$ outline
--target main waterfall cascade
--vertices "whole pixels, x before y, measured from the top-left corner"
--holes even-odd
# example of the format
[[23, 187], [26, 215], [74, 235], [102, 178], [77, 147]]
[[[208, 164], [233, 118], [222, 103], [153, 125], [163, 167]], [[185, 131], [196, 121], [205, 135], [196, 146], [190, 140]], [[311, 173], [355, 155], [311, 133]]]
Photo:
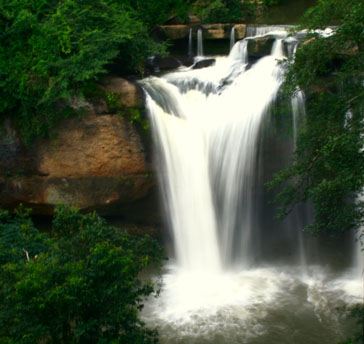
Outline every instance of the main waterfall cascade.
[[[305, 116], [304, 95], [300, 91], [292, 101], [293, 140], [288, 138], [277, 139], [278, 126], [272, 113], [283, 78], [283, 66], [277, 62], [285, 57], [284, 50], [294, 54], [298, 41], [289, 37], [282, 27], [267, 27], [250, 32], [249, 36], [269, 34], [277, 37], [270, 54], [251, 65], [247, 52], [247, 39], [237, 42], [227, 57], [217, 57], [215, 66], [197, 70], [183, 68], [159, 78], [150, 77], [141, 81], [146, 94], [156, 147], [162, 198], [172, 239], [171, 261], [165, 266], [161, 296], [147, 303], [142, 317], [150, 326], [159, 326], [161, 343], [333, 343], [351, 335], [350, 326], [341, 319], [336, 307], [362, 301], [362, 286], [360, 276], [353, 277], [353, 269], [337, 266], [327, 267], [330, 258], [338, 253], [329, 247], [318, 249], [313, 238], [300, 231], [311, 215], [309, 206], [299, 209], [280, 225], [273, 219], [275, 209], [267, 200], [272, 197], [263, 185], [274, 172], [289, 162], [299, 127]], [[352, 261], [349, 247], [346, 251], [347, 261]], [[198, 47], [198, 55], [203, 55]]]

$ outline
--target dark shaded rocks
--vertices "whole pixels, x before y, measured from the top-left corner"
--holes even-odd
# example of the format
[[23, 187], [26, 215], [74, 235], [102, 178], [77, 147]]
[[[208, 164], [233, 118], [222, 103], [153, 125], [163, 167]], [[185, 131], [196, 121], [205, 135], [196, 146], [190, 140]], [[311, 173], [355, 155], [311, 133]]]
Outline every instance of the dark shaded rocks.
[[207, 58], [209, 59], [204, 59], [196, 62], [193, 66], [192, 68], [195, 69], [199, 69], [208, 67], [212, 66], [216, 63], [216, 59], [212, 58]]
[[92, 102], [88, 103], [89, 113], [80, 118], [74, 117], [61, 120], [48, 139], [38, 139], [27, 147], [22, 144], [9, 120], [6, 121], [5, 132], [0, 139], [0, 207], [12, 208], [21, 203], [33, 209], [33, 214], [51, 215], [55, 206], [60, 203], [76, 206], [84, 211], [96, 210], [102, 215], [118, 215], [147, 222], [159, 218], [158, 201], [156, 201], [156, 179], [153, 174], [148, 148], [138, 127], [126, 114], [129, 109], [144, 107], [144, 96], [141, 88], [122, 78], [105, 77], [98, 87], [105, 93], [100, 95], [100, 100], [106, 94], [117, 99], [126, 113], [108, 114], [110, 104], [106, 99], [100, 116], [100, 106], [94, 106]]
[[253, 39], [249, 39], [248, 42], [248, 53], [249, 57], [258, 58], [260, 58], [265, 56], [270, 55], [275, 39], [273, 36], [267, 35], [268, 36], [258, 37]]

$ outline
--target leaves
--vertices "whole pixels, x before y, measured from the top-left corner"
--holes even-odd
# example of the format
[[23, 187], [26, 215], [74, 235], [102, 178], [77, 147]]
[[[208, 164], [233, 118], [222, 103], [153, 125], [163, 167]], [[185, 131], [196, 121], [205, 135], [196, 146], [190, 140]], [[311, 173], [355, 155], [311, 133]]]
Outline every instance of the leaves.
[[[162, 250], [155, 241], [148, 237], [136, 238], [107, 225], [96, 213], [89, 215], [81, 215], [77, 209], [58, 205], [53, 223], [54, 238], [50, 238], [40, 234], [34, 227], [28, 215], [21, 211], [14, 217], [7, 212], [0, 212], [1, 225], [0, 240], [4, 254], [0, 263], [0, 342], [15, 343], [100, 343], [155, 343], [157, 339], [157, 331], [146, 327], [138, 318], [138, 313], [143, 307], [143, 300], [152, 293], [157, 292], [156, 288], [150, 281], [141, 279], [140, 274], [145, 268], [154, 264], [158, 267], [162, 256]], [[29, 250], [31, 258], [28, 262], [23, 254], [12, 255], [13, 250], [18, 253], [25, 244]], [[14, 233], [12, 237], [6, 233]]]
[[363, 203], [358, 198], [364, 187], [364, 93], [363, 36], [364, 22], [362, 2], [345, 0], [339, 2], [331, 0], [320, 0], [318, 5], [307, 12], [303, 26], [312, 29], [324, 28], [328, 24], [340, 24], [334, 35], [325, 38], [312, 33], [298, 50], [294, 60], [291, 60], [286, 74], [285, 91], [288, 98], [298, 87], [305, 90], [308, 96], [307, 114], [299, 133], [294, 160], [291, 166], [277, 174], [269, 187], [283, 187], [276, 200], [281, 204], [281, 215], [288, 213], [296, 203], [313, 201], [315, 215], [312, 223], [308, 228], [317, 234], [327, 232], [334, 235], [363, 225], [364, 211]]
[[63, 117], [63, 110], [73, 95], [81, 95], [84, 82], [97, 79], [99, 75], [106, 72], [109, 65], [115, 63], [122, 66], [122, 72], [142, 72], [146, 57], [165, 50], [165, 46], [152, 40], [147, 32], [153, 26], [164, 21], [171, 15], [185, 13], [186, 7], [185, 2], [167, 0], [156, 2], [147, 0], [134, 2], [130, 1], [104, 0], [63, 1], [57, 0], [48, 1], [40, 0], [0, 0], [0, 87], [0, 113], [15, 120], [25, 143], [29, 143], [35, 136], [45, 136], [50, 128]]

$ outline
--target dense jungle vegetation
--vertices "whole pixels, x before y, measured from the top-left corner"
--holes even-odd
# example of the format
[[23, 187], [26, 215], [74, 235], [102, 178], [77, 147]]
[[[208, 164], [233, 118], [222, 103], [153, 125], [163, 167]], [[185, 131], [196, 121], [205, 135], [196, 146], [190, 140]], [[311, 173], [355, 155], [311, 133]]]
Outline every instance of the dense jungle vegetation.
[[50, 235], [40, 233], [35, 227], [27, 211], [20, 206], [13, 216], [6, 211], [0, 211], [0, 343], [14, 344], [55, 343], [136, 343], [157, 343], [157, 331], [145, 327], [137, 316], [143, 305], [143, 301], [148, 295], [158, 293], [158, 288], [149, 281], [140, 277], [140, 272], [151, 265], [158, 267], [162, 259], [162, 250], [155, 240], [148, 237], [133, 237], [117, 228], [108, 226], [105, 221], [94, 213], [89, 215], [82, 215], [74, 208], [59, 206], [55, 211]]
[[144, 64], [147, 57], [157, 53], [163, 54], [166, 50], [166, 45], [152, 40], [149, 34], [151, 28], [166, 21], [171, 16], [180, 16], [182, 20], [186, 17], [187, 3], [181, 0], [166, 0], [156, 1], [140, 0], [136, 1], [122, 0], [85, 0], [81, 1], [65, 0], [26, 0], [22, 1], [12, 0], [0, 0], [0, 113], [15, 119], [24, 141], [28, 144], [35, 136], [45, 136], [47, 132], [60, 118], [70, 115], [70, 104], [72, 97], [81, 96], [86, 83], [97, 79], [99, 75], [106, 72], [109, 64], [116, 63], [123, 67], [125, 73], [143, 72]]
[[315, 213], [314, 223], [306, 228], [317, 234], [325, 233], [336, 234], [360, 227], [364, 220], [364, 62], [364, 1], [350, 0], [320, 0], [318, 5], [307, 12], [303, 19], [303, 23], [298, 29], [323, 29], [332, 24], [339, 25], [331, 37], [323, 37], [313, 32], [306, 37], [306, 42], [297, 51], [296, 56], [288, 62], [285, 86], [286, 95], [290, 97], [300, 88], [307, 91], [309, 99], [307, 103], [307, 115], [299, 133], [294, 161], [292, 165], [277, 175], [271, 186], [289, 182], [278, 195], [283, 215], [289, 212], [295, 204], [309, 200], [313, 202]]
[[[0, 211], [0, 343], [157, 343], [157, 331], [146, 328], [138, 318], [143, 298], [158, 291], [150, 282], [141, 280], [139, 273], [148, 266], [161, 263], [162, 251], [151, 238], [135, 238], [106, 225], [96, 214], [82, 215], [74, 209], [61, 206], [56, 209], [51, 235], [40, 234], [24, 209], [18, 209], [14, 215]], [[123, 73], [143, 73], [145, 60], [149, 55], [166, 53], [168, 44], [152, 41], [150, 33], [153, 27], [175, 16], [183, 23], [191, 11], [201, 16], [202, 21], [244, 21], [254, 17], [255, 6], [234, 0], [220, 0], [199, 2], [176, 0], [81, 0], [0, 0], [0, 120], [9, 117], [13, 119], [21, 133], [24, 142], [29, 143], [34, 137], [47, 135], [49, 129], [61, 118], [72, 115], [70, 104], [75, 96], [82, 97], [84, 90], [113, 64], [123, 65]], [[356, 229], [363, 225], [364, 211], [363, 191], [364, 183], [364, 0], [322, 0], [304, 16], [302, 28], [321, 29], [333, 24], [338, 25], [334, 35], [324, 38], [312, 32], [306, 39], [311, 43], [302, 45], [295, 58], [288, 61], [285, 91], [290, 97], [298, 88], [312, 90], [305, 120], [300, 129], [294, 163], [276, 176], [270, 187], [282, 187], [277, 199], [281, 204], [281, 215], [287, 214], [296, 203], [312, 201], [315, 211], [314, 222], [307, 228], [317, 234], [324, 233], [334, 234]], [[276, 2], [267, 0], [263, 3], [268, 7]], [[355, 313], [362, 317], [362, 310], [356, 308]]]

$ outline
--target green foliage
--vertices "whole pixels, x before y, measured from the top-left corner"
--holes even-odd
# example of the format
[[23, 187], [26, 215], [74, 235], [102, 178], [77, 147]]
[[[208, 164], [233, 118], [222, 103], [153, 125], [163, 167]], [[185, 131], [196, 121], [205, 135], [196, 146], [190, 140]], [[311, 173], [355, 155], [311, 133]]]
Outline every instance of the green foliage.
[[364, 307], [362, 304], [358, 304], [354, 306], [347, 310], [350, 312], [350, 316], [355, 319], [358, 326], [359, 331], [356, 333], [354, 337], [350, 339], [340, 343], [341, 344], [360, 344], [364, 343], [364, 335], [363, 331], [364, 317]]
[[102, 73], [106, 73], [106, 66], [116, 62], [122, 67], [123, 72], [142, 71], [146, 57], [166, 50], [163, 45], [155, 42], [148, 36], [148, 30], [153, 26], [164, 21], [171, 15], [184, 15], [186, 6], [181, 0], [174, 1], [168, 0], [155, 2], [148, 0], [131, 1], [127, 0], [86, 0], [80, 1], [68, 0], [64, 1], [56, 0], [49, 1], [41, 0], [0, 0], [0, 113], [15, 119], [25, 142], [29, 143], [34, 136], [45, 136], [50, 128], [61, 118], [67, 116], [74, 96], [81, 95], [83, 83], [96, 79]]
[[265, 6], [270, 7], [268, 6], [273, 6], [279, 4], [280, 0], [262, 0], [262, 4]]
[[313, 34], [307, 36], [309, 41], [298, 49], [295, 59], [289, 62], [285, 90], [289, 96], [299, 87], [309, 94], [306, 117], [299, 134], [294, 160], [291, 166], [277, 174], [270, 184], [271, 187], [283, 186], [277, 198], [281, 205], [281, 215], [287, 214], [295, 204], [309, 200], [313, 202], [315, 213], [313, 223], [307, 228], [318, 234], [324, 232], [333, 234], [355, 228], [363, 224], [364, 210], [364, 202], [358, 198], [363, 193], [364, 181], [364, 153], [363, 149], [364, 115], [364, 34], [364, 2], [354, 0], [343, 0], [339, 2], [332, 0], [320, 0], [317, 6], [307, 12], [303, 26], [310, 29], [323, 28], [330, 23], [340, 23], [335, 34], [326, 38]]
[[[62, 206], [56, 208], [52, 229], [56, 237], [50, 239], [37, 232], [26, 213], [19, 212], [14, 218], [6, 212], [1, 212], [0, 244], [11, 244], [6, 250], [10, 254], [1, 256], [0, 277], [0, 343], [157, 343], [157, 330], [147, 329], [137, 316], [143, 306], [143, 299], [157, 290], [149, 281], [140, 279], [140, 272], [152, 264], [159, 264], [161, 257], [161, 249], [156, 242], [148, 237], [135, 238], [113, 227], [107, 226], [104, 220], [94, 213], [90, 215], [81, 215], [76, 209]], [[21, 252], [24, 247], [29, 251], [29, 259]], [[11, 237], [7, 233], [14, 233]]]
[[239, 0], [216, 0], [212, 1], [197, 1], [194, 5], [194, 9], [198, 16], [203, 22], [208, 23], [231, 23], [251, 21], [255, 18], [257, 7], [257, 3], [254, 1], [249, 1], [243, 2]]
[[7, 211], [0, 211], [0, 265], [8, 263], [12, 263], [26, 259], [26, 251], [31, 258], [32, 257], [47, 250], [49, 245], [47, 243], [46, 237], [38, 232], [33, 223], [29, 217], [29, 210], [20, 206], [15, 212], [14, 217]]
[[128, 0], [127, 3], [134, 9], [137, 14], [138, 18], [145, 23], [146, 23], [148, 28], [152, 28], [156, 25], [166, 22], [169, 18], [173, 17], [177, 17], [182, 22], [188, 20], [187, 11], [189, 8], [189, 2], [181, 0], [160, 0], [156, 1], [146, 0]]

